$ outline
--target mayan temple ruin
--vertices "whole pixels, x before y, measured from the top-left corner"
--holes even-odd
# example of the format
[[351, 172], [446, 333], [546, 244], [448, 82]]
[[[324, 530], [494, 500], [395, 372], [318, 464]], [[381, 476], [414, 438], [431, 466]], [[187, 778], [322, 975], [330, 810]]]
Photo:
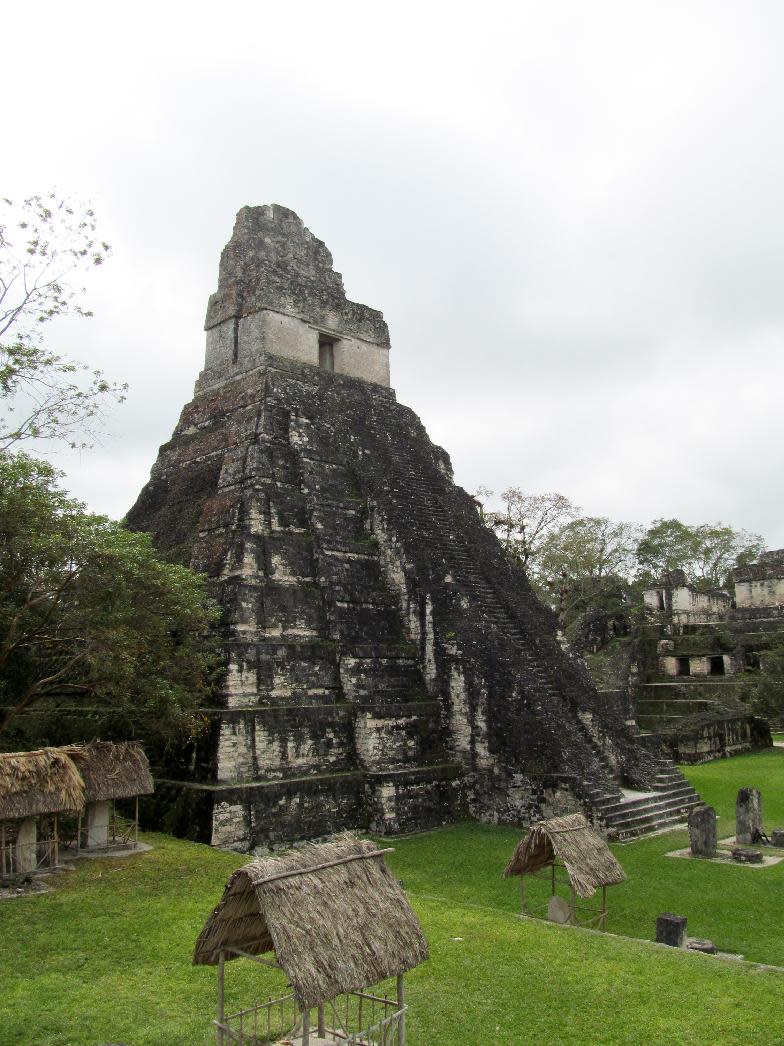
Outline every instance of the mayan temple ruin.
[[382, 312], [348, 300], [327, 248], [291, 210], [277, 205], [242, 208], [221, 259], [218, 289], [207, 304], [205, 365], [170, 442], [162, 447], [147, 484], [127, 519], [131, 527], [149, 532], [166, 556], [208, 574], [225, 615], [219, 630], [227, 666], [220, 707], [205, 710], [211, 726], [196, 748], [170, 764], [157, 790], [165, 825], [198, 840], [246, 851], [355, 828], [381, 833], [409, 832], [472, 817], [488, 822], [526, 824], [541, 814], [581, 811], [620, 838], [676, 821], [698, 798], [673, 766], [646, 749], [621, 710], [597, 692], [581, 661], [561, 648], [554, 614], [536, 599], [523, 573], [508, 561], [494, 535], [482, 524], [474, 500], [453, 481], [449, 455], [430, 441], [418, 416], [397, 401], [390, 383], [390, 338]]

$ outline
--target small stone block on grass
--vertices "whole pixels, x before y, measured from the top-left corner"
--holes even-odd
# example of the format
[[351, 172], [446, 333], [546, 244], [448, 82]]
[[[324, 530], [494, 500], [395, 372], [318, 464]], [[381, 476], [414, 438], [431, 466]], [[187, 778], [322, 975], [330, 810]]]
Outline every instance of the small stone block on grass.
[[670, 913], [664, 913], [656, 919], [656, 942], [678, 948], [684, 947], [686, 932], [687, 918]]
[[568, 903], [563, 898], [556, 896], [552, 896], [548, 904], [547, 920], [562, 925], [573, 925], [574, 922], [571, 909]]
[[686, 945], [687, 950], [701, 952], [707, 954], [716, 954], [717, 949], [711, 940], [699, 938], [687, 938]]
[[732, 859], [739, 863], [754, 864], [758, 864], [763, 863], [763, 856], [762, 851], [740, 847], [737, 847], [732, 849], [731, 853]]
[[779, 847], [784, 847], [784, 828], [776, 828], [771, 832], [770, 842], [772, 846]]

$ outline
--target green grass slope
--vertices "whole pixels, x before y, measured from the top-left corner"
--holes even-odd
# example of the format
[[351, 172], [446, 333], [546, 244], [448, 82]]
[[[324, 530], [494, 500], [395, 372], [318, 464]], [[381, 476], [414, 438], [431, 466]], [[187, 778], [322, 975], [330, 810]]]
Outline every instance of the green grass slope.
[[[519, 833], [505, 829], [469, 825], [399, 840], [391, 863], [410, 891], [431, 945], [431, 959], [408, 977], [410, 1046], [569, 1044], [776, 1043], [782, 1041], [784, 975], [631, 940], [516, 919], [517, 883], [502, 880], [501, 871]], [[247, 859], [163, 836], [147, 836], [156, 849], [125, 860], [81, 861], [76, 870], [58, 878], [55, 892], [0, 904], [0, 1045], [7, 1046], [98, 1046], [109, 1042], [140, 1046], [205, 1046], [214, 1042], [215, 970], [190, 965], [194, 941], [232, 870]], [[663, 852], [683, 842], [683, 832], [615, 848], [631, 880], [610, 892], [612, 930], [650, 936], [656, 914], [668, 908], [687, 915], [692, 933], [714, 937], [721, 946], [767, 962], [784, 962], [776, 924], [781, 905], [784, 865], [760, 872], [664, 858]], [[773, 820], [783, 821], [774, 804], [782, 801], [781, 757], [766, 754], [698, 768], [692, 775], [707, 800], [726, 807], [740, 783], [765, 788], [765, 774], [778, 781], [778, 797], [764, 795]], [[280, 987], [280, 975], [239, 960], [227, 972], [228, 1004], [240, 1006]]]
[[[681, 830], [611, 847], [627, 874], [628, 882], [608, 889], [609, 931], [650, 940], [655, 934], [655, 919], [668, 910], [687, 917], [689, 935], [711, 938], [720, 950], [742, 954], [749, 960], [784, 966], [784, 935], [779, 917], [784, 893], [784, 862], [772, 868], [721, 866], [714, 863], [666, 857], [667, 852], [688, 846], [688, 832]], [[503, 880], [502, 872], [522, 833], [515, 829], [469, 824], [397, 840], [390, 864], [412, 893], [438, 897], [452, 904], [485, 906], [511, 913], [519, 911], [519, 880]], [[754, 786], [762, 791], [765, 822], [768, 827], [784, 826], [784, 749], [773, 750], [684, 769], [706, 803], [713, 805], [719, 815], [719, 838], [734, 835], [735, 798], [739, 787]], [[543, 903], [549, 895], [548, 884], [536, 880], [527, 889], [529, 898]]]

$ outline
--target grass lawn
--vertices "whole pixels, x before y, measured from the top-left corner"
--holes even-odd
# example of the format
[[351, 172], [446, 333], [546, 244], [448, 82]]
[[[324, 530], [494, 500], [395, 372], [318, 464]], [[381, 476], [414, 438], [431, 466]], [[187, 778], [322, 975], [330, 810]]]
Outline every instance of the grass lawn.
[[[517, 883], [501, 880], [501, 871], [519, 833], [507, 829], [468, 825], [398, 840], [391, 864], [409, 889], [431, 945], [431, 959], [409, 976], [410, 1046], [519, 1046], [523, 1044], [612, 1044], [780, 1043], [784, 975], [623, 939], [516, 919]], [[137, 1046], [205, 1046], [215, 1041], [209, 1024], [214, 1012], [215, 970], [190, 966], [193, 943], [231, 871], [247, 858], [152, 834], [154, 851], [121, 861], [80, 862], [75, 872], [58, 877], [55, 892], [0, 904], [0, 1045], [95, 1046], [109, 1042]], [[756, 871], [664, 858], [662, 853], [683, 843], [684, 832], [615, 847], [631, 881], [610, 891], [612, 929], [635, 936], [651, 935], [656, 914], [669, 909], [688, 916], [690, 931], [757, 960], [784, 964], [780, 923], [784, 865]], [[784, 822], [784, 752], [727, 760], [688, 771], [706, 800], [718, 807], [730, 835], [735, 791], [743, 784], [762, 789], [768, 826]], [[240, 961], [228, 967], [229, 1004], [241, 1005], [279, 986], [278, 974]]]
[[[611, 847], [628, 875], [628, 882], [608, 889], [609, 931], [650, 940], [655, 934], [655, 919], [668, 910], [687, 917], [689, 935], [711, 938], [720, 950], [744, 954], [747, 959], [784, 966], [784, 934], [777, 912], [781, 913], [784, 894], [784, 862], [767, 869], [727, 866], [663, 856], [670, 851], [688, 846], [688, 832], [682, 830]], [[396, 840], [390, 863], [411, 892], [460, 905], [478, 905], [512, 913], [519, 909], [519, 880], [503, 880], [502, 872], [521, 834], [517, 829], [470, 824]], [[768, 827], [784, 826], [784, 749], [777, 749], [684, 769], [705, 801], [713, 805], [719, 816], [719, 838], [734, 835], [735, 798], [739, 787], [754, 786], [762, 792], [765, 823]], [[549, 893], [548, 884], [535, 880], [527, 890], [529, 897], [545, 900]]]

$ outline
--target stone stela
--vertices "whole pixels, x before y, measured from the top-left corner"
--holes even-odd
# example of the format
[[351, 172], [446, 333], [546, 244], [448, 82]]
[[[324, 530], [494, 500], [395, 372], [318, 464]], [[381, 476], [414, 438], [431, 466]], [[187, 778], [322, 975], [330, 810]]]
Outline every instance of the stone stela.
[[762, 800], [760, 792], [754, 787], [739, 789], [736, 801], [736, 843], [740, 846], [750, 845], [759, 842], [763, 828], [762, 807]]
[[714, 858], [717, 853], [717, 816], [714, 808], [706, 805], [695, 808], [691, 813], [688, 822], [691, 853], [697, 857]]

